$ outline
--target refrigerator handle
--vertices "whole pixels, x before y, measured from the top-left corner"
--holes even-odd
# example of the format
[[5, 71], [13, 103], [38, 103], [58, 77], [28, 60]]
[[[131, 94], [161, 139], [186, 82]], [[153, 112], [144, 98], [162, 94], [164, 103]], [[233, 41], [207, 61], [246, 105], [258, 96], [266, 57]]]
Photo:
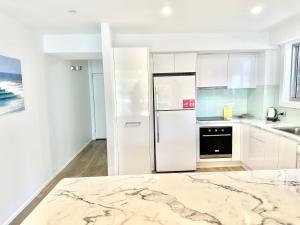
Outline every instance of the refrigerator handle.
[[160, 137], [159, 128], [160, 130], [159, 125], [159, 112], [156, 112], [156, 136], [157, 134], [156, 139], [157, 143], [161, 142], [160, 141]]
[[158, 86], [156, 85], [154, 89], [155, 91], [155, 107], [157, 110], [159, 105], [157, 104], [159, 104], [158, 95]]

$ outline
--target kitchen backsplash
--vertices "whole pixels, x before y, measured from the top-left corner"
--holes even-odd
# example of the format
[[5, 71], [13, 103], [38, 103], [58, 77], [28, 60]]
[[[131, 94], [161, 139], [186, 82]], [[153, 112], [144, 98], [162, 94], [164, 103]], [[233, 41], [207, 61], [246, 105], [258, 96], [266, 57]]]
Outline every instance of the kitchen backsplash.
[[223, 110], [224, 106], [231, 106], [233, 109], [233, 114], [238, 115], [247, 112], [247, 89], [200, 89], [200, 87], [197, 91], [197, 117], [202, 117], [223, 116]]
[[197, 116], [200, 117], [223, 116], [223, 106], [231, 106], [233, 109], [233, 115], [239, 115], [245, 113], [252, 114], [255, 118], [260, 119], [264, 119], [266, 114], [267, 107], [274, 107], [278, 108], [279, 112], [287, 112], [287, 117], [280, 117], [281, 121], [287, 123], [300, 124], [300, 109], [295, 109], [289, 108], [279, 107], [279, 85], [267, 85], [265, 86], [259, 86], [253, 89], [197, 89]]

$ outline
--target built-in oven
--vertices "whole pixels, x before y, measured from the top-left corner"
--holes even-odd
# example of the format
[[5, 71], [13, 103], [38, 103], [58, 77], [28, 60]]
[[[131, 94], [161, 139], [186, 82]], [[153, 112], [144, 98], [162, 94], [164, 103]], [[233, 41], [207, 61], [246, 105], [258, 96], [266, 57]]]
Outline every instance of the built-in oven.
[[202, 159], [215, 158], [231, 158], [232, 156], [232, 127], [228, 126], [223, 126], [225, 127], [200, 127], [199, 133], [200, 137], [199, 141], [200, 153], [200, 158]]

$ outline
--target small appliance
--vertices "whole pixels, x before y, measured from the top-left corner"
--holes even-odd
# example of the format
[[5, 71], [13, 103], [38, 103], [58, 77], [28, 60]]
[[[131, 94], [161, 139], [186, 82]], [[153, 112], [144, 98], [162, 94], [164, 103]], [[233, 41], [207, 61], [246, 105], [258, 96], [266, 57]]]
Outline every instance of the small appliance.
[[273, 107], [269, 107], [267, 110], [267, 114], [266, 118], [268, 121], [277, 122], [279, 120], [278, 117], [278, 113], [277, 109]]

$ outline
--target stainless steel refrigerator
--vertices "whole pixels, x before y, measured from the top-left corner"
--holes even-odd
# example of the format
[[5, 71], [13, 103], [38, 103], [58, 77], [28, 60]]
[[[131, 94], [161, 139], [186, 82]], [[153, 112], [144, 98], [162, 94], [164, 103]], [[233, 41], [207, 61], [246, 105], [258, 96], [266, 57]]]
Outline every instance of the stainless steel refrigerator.
[[195, 73], [189, 73], [187, 74], [158, 74], [154, 75], [154, 106], [155, 128], [155, 167], [157, 172], [186, 171], [196, 170], [196, 125], [195, 102]]

